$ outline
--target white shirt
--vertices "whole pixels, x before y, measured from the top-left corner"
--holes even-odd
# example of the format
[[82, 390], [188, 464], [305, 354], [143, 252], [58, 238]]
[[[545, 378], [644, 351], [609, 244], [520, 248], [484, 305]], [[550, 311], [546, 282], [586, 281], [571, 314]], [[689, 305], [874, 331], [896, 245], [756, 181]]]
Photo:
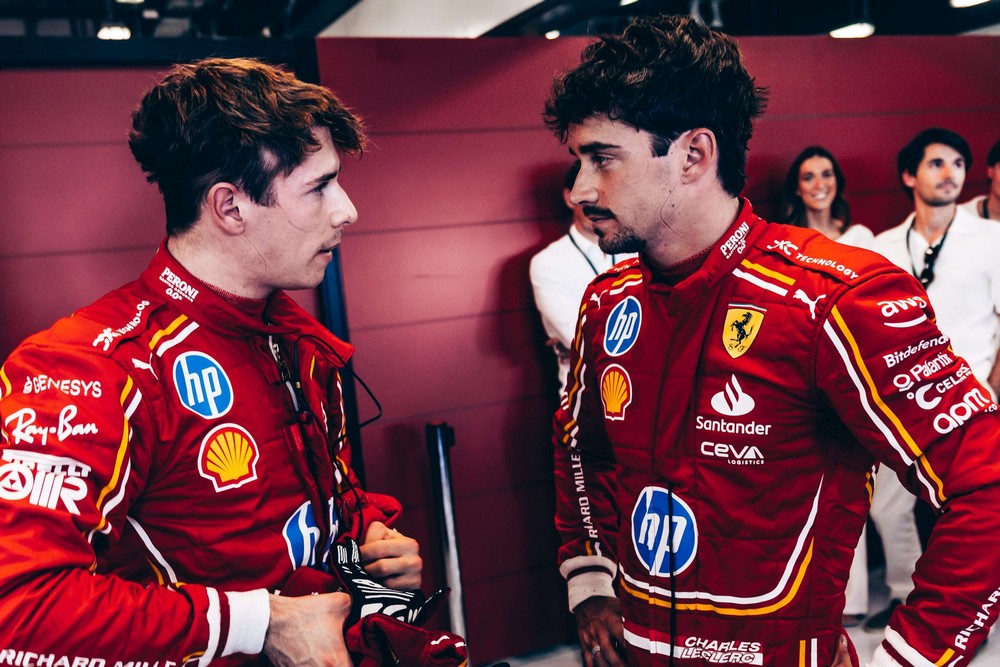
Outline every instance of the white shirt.
[[874, 242], [875, 237], [871, 230], [863, 225], [855, 224], [850, 226], [835, 240], [840, 243], [858, 248], [871, 249]]
[[987, 195], [980, 195], [960, 205], [965, 210], [977, 217], [982, 217], [982, 209], [981, 202], [987, 198]]
[[[985, 385], [995, 362], [1000, 338], [1000, 224], [973, 216], [958, 206], [934, 267], [935, 278], [926, 289], [941, 332], [950, 337], [954, 351], [968, 362], [975, 376]], [[902, 224], [878, 235], [872, 248], [906, 271], [920, 273], [924, 267], [924, 255], [930, 243], [915, 230], [909, 234], [909, 248], [907, 248], [907, 232], [913, 223], [913, 213]]]
[[[532, 258], [529, 271], [536, 305], [541, 315], [544, 328], [549, 337], [558, 340], [564, 349], [571, 349], [583, 294], [588, 284], [599, 274], [611, 267], [614, 263], [636, 256], [632, 254], [605, 255], [596, 244], [586, 238], [572, 225], [569, 232], [547, 246]], [[564, 389], [569, 367], [568, 359], [562, 358], [556, 351], [559, 367], [560, 392]]]

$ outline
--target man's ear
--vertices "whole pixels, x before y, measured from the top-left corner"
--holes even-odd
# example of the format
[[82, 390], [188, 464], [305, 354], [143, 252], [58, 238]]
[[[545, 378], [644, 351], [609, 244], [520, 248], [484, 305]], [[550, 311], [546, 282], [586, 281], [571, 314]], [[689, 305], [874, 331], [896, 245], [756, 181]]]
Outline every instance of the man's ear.
[[682, 182], [695, 182], [710, 171], [714, 177], [717, 173], [718, 157], [718, 145], [714, 132], [707, 128], [696, 128], [686, 132], [679, 138], [684, 154], [684, 163], [682, 169]]
[[206, 204], [213, 224], [224, 233], [230, 235], [241, 235], [245, 230], [246, 222], [240, 208], [240, 201], [245, 200], [245, 196], [235, 185], [221, 181], [212, 186], [206, 197]]
[[915, 188], [916, 184], [916, 177], [907, 170], [904, 170], [901, 175], [901, 180], [904, 185], [911, 190]]

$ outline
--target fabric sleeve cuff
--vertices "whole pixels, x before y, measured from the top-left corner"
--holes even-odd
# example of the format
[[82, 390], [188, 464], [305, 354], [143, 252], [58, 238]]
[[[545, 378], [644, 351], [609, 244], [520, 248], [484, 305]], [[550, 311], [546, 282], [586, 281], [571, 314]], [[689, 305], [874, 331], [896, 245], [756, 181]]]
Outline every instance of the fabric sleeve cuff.
[[244, 592], [225, 592], [230, 610], [229, 632], [221, 656], [227, 656], [238, 653], [243, 654], [256, 655], [262, 652], [270, 618], [270, 608], [269, 593], [265, 588]]
[[571, 612], [581, 603], [587, 599], [594, 596], [617, 597], [614, 590], [612, 577], [607, 571], [591, 571], [578, 574], [567, 579], [569, 608]]

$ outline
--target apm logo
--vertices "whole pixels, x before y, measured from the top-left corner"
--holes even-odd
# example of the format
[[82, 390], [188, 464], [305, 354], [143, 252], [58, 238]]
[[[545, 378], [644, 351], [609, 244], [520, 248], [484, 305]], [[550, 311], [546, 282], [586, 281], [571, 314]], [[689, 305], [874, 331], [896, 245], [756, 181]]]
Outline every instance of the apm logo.
[[173, 366], [173, 378], [180, 401], [188, 409], [204, 418], [211, 419], [223, 416], [230, 410], [233, 404], [233, 394], [231, 382], [220, 364], [211, 357], [201, 352], [186, 352], [177, 357]]
[[680, 497], [661, 487], [649, 486], [642, 491], [637, 499], [631, 516], [632, 528], [632, 539], [636, 555], [652, 576], [668, 577], [681, 573], [691, 565], [697, 552], [698, 542], [697, 524], [692, 510]]
[[636, 341], [641, 327], [642, 316], [641, 307], [638, 300], [632, 296], [628, 296], [614, 307], [610, 314], [605, 327], [604, 346], [606, 353], [613, 357], [621, 356], [630, 350]]

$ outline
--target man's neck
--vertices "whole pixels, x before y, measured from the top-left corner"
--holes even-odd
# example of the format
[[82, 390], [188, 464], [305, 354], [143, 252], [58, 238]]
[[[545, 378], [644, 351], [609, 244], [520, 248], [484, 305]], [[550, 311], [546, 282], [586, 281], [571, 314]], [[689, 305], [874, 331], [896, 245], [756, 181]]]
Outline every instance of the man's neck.
[[827, 209], [820, 211], [806, 210], [806, 219], [809, 228], [820, 232], [829, 238], [835, 239], [841, 235], [841, 223], [833, 218], [831, 211], [828, 207]]
[[649, 263], [655, 268], [663, 270], [676, 265], [705, 251], [718, 242], [735, 220], [740, 211], [741, 201], [736, 197], [723, 193], [724, 196], [709, 198], [688, 212], [676, 214], [674, 224], [664, 223], [666, 230], [656, 246], [649, 246], [643, 253]]
[[920, 234], [932, 245], [938, 241], [945, 233], [956, 214], [957, 207], [955, 203], [943, 206], [931, 206], [919, 200], [915, 200], [915, 210], [913, 224], [913, 229]]
[[225, 246], [208, 239], [202, 239], [195, 228], [176, 236], [168, 237], [167, 248], [173, 258], [196, 278], [207, 284], [239, 297], [249, 299], [266, 299], [271, 292], [263, 292], [241, 280], [239, 274], [233, 271], [232, 267], [241, 266], [240, 258], [226, 254], [219, 249]]

